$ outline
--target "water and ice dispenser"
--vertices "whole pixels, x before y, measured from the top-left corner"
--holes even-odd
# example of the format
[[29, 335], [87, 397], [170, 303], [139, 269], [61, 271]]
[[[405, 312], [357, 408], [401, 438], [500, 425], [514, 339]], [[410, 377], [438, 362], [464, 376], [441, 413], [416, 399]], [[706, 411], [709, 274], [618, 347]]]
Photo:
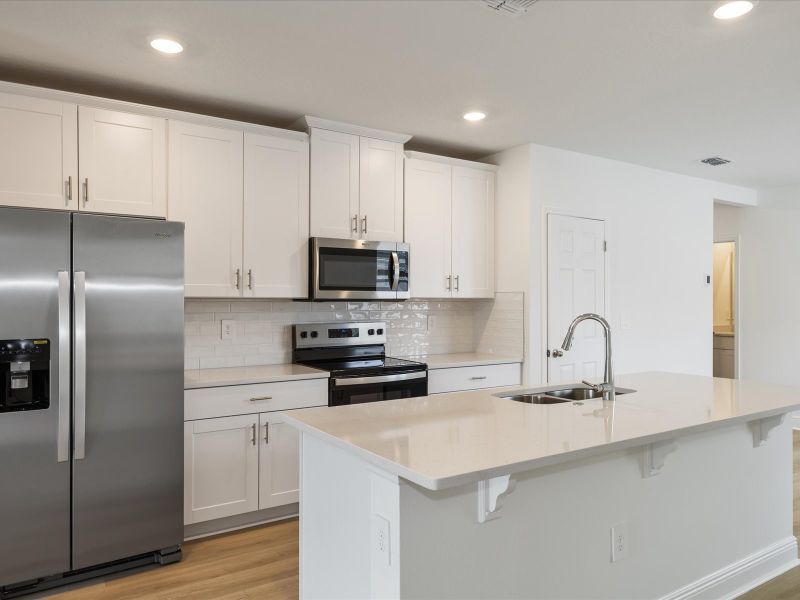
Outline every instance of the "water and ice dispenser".
[[0, 340], [0, 380], [2, 387], [0, 394], [0, 413], [7, 412], [46, 409], [50, 403], [50, 341], [46, 339], [19, 339], [17, 340]]

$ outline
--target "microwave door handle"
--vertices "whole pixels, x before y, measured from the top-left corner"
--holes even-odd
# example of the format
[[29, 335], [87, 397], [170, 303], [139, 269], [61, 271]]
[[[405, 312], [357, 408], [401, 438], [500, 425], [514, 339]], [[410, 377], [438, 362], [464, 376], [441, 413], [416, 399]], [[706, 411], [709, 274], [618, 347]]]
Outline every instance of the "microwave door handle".
[[391, 253], [392, 262], [393, 276], [391, 288], [392, 291], [396, 291], [399, 287], [400, 271], [400, 265], [398, 253], [395, 251]]

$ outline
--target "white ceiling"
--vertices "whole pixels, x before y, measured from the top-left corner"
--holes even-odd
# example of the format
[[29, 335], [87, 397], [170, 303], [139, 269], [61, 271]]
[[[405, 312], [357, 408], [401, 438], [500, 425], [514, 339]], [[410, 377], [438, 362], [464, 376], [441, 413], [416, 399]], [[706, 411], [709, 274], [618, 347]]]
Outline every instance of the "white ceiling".
[[[163, 2], [0, 1], [0, 78], [287, 126], [304, 113], [415, 135], [409, 147], [475, 157], [530, 141], [753, 187], [800, 183], [800, 1], [762, 0], [751, 14], [733, 22], [719, 22], [709, 15], [716, 3], [702, 0], [541, 0], [522, 18], [500, 16], [476, 1], [324, 1]], [[173, 35], [187, 46], [182, 56], [157, 55], [146, 43], [152, 34]], [[733, 164], [712, 169], [697, 162], [710, 154], [733, 159]], [[468, 109], [482, 109], [490, 116], [480, 124], [465, 123], [460, 116]]]

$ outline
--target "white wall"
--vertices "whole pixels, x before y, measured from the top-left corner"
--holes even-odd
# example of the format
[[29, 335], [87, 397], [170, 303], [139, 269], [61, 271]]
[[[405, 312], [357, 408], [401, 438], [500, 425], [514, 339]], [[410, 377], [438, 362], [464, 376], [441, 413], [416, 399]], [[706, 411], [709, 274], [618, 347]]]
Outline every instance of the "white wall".
[[737, 335], [740, 355], [740, 378], [800, 385], [800, 320], [796, 319], [800, 285], [800, 187], [760, 191], [758, 208], [736, 208], [717, 205], [715, 211], [715, 239], [739, 239], [739, 303]]
[[[495, 155], [489, 159], [499, 165], [497, 218], [498, 226], [498, 289], [509, 290], [519, 278], [518, 291], [527, 291], [527, 331], [525, 383], [537, 383], [546, 379], [543, 351], [545, 337], [542, 277], [545, 257], [545, 214], [550, 211], [604, 219], [609, 243], [608, 264], [607, 316], [612, 326], [616, 372], [656, 370], [712, 374], [712, 289], [704, 279], [712, 270], [713, 201], [718, 200], [755, 203], [757, 195], [752, 190], [539, 145], [528, 145]], [[529, 215], [519, 206], [527, 200], [530, 204]], [[622, 319], [631, 325], [625, 332], [620, 326]], [[529, 277], [518, 274], [525, 270]]]

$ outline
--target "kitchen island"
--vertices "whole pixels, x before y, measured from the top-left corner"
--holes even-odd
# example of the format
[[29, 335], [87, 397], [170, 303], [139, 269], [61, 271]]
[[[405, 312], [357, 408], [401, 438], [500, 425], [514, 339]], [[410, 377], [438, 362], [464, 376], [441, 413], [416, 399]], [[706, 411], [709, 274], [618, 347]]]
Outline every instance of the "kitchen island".
[[637, 390], [609, 402], [597, 399], [546, 405], [526, 404], [494, 396], [495, 390], [456, 393], [334, 408], [325, 407], [287, 412], [285, 421], [301, 430], [301, 598], [504, 598], [667, 599], [732, 597], [798, 564], [796, 540], [792, 531], [792, 439], [786, 414], [800, 408], [800, 392], [794, 388], [679, 374], [645, 373], [618, 377], [617, 386]]

